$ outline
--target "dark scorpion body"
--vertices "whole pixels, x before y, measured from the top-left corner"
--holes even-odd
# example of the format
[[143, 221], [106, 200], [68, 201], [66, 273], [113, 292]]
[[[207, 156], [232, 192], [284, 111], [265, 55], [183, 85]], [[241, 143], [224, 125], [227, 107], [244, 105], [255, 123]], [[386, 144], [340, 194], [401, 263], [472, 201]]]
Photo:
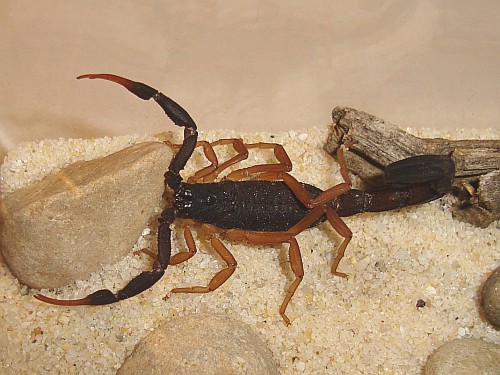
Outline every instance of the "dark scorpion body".
[[[339, 248], [330, 270], [336, 276], [347, 277], [344, 273], [337, 271], [337, 267], [352, 236], [351, 231], [340, 218], [368, 211], [374, 212], [390, 210], [431, 201], [444, 195], [450, 188], [454, 175], [454, 164], [448, 156], [426, 155], [411, 157], [388, 165], [385, 170], [386, 184], [364, 191], [352, 189], [343, 156], [344, 146], [338, 149], [337, 154], [343, 182], [324, 191], [314, 186], [300, 182], [288, 173], [293, 167], [282, 145], [266, 143], [245, 144], [239, 139], [225, 139], [210, 143], [197, 140], [197, 126], [187, 112], [171, 99], [147, 85], [110, 74], [89, 74], [77, 78], [105, 79], [118, 83], [143, 100], [154, 99], [176, 125], [184, 127], [184, 140], [182, 145], [169, 145], [178, 150], [165, 174], [165, 186], [174, 192], [172, 204], [163, 211], [159, 219], [158, 240], [158, 252], [151, 271], [145, 271], [134, 278], [122, 289], [115, 293], [105, 288], [78, 300], [60, 300], [40, 295], [34, 296], [45, 302], [61, 305], [103, 305], [129, 298], [151, 287], [162, 277], [168, 265], [178, 264], [191, 258], [197, 250], [190, 226], [193, 222], [202, 224], [202, 234], [227, 265], [212, 278], [208, 285], [173, 289], [171, 293], [204, 293], [213, 291], [223, 284], [235, 271], [237, 264], [235, 259], [218, 237], [222, 236], [230, 240], [256, 244], [289, 244], [289, 261], [295, 279], [288, 288], [279, 311], [287, 325], [290, 321], [284, 311], [304, 276], [301, 254], [295, 236], [304, 230], [328, 221], [344, 239]], [[223, 181], [214, 182], [220, 173], [231, 166], [247, 158], [249, 148], [272, 149], [278, 164], [263, 164], [233, 171], [224, 177]], [[179, 175], [197, 146], [203, 146], [204, 152], [211, 165], [197, 172], [185, 183]], [[187, 219], [184, 234], [188, 251], [180, 252], [171, 257], [171, 225], [176, 218]], [[238, 154], [220, 165], [213, 149], [216, 145], [232, 145]]]

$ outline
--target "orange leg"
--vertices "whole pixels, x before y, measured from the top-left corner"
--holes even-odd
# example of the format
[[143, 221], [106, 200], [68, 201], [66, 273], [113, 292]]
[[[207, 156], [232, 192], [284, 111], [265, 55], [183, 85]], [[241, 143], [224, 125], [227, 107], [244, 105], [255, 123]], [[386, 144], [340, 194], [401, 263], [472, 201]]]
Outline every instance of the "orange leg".
[[[259, 244], [272, 244], [289, 243], [289, 260], [291, 268], [295, 278], [291, 285], [286, 289], [286, 294], [280, 307], [279, 311], [286, 325], [290, 325], [290, 321], [285, 312], [287, 307], [304, 276], [303, 264], [299, 246], [293, 234], [286, 232], [259, 232], [239, 230], [228, 230], [226, 234], [228, 238], [246, 243]], [[312, 222], [316, 220], [315, 218]]]
[[157, 258], [157, 254], [152, 251], [148, 248], [143, 248], [135, 251], [133, 251], [133, 255], [138, 255], [142, 253], [146, 254], [154, 260]]
[[306, 207], [311, 208], [318, 207], [324, 205], [329, 201], [350, 190], [352, 185], [345, 162], [344, 153], [343, 155], [344, 149], [348, 146], [342, 146], [337, 149], [337, 155], [339, 162], [341, 175], [344, 181], [320, 193], [316, 198], [312, 198], [299, 181], [289, 174], [284, 172], [274, 171], [268, 169], [267, 172], [256, 177], [256, 179], [267, 180], [283, 180], [295, 195]]
[[344, 239], [340, 246], [339, 246], [337, 250], [337, 254], [333, 261], [331, 268], [332, 275], [333, 274], [347, 279], [347, 274], [337, 271], [337, 268], [340, 262], [343, 257], [348, 244], [352, 238], [352, 233], [351, 231], [344, 222], [332, 208], [327, 206], [326, 211], [327, 218], [329, 222], [332, 226]]
[[265, 172], [288, 172], [292, 170], [292, 163], [284, 148], [279, 144], [259, 142], [260, 143], [248, 144], [244, 144], [247, 149], [255, 148], [264, 149], [273, 149], [274, 154], [278, 162], [273, 164], [262, 164], [236, 170], [228, 174], [224, 179], [237, 180], [250, 177], [257, 174]]
[[284, 321], [287, 326], [290, 324], [290, 320], [285, 313], [285, 311], [288, 305], [304, 276], [304, 271], [303, 266], [302, 259], [299, 246], [295, 238], [290, 239], [289, 254], [289, 260], [291, 268], [295, 276], [295, 279], [292, 283], [287, 289], [286, 294], [282, 303], [279, 310], [280, 314]]
[[290, 325], [290, 321], [285, 312], [287, 307], [304, 276], [303, 264], [299, 246], [295, 238], [295, 236], [307, 228], [325, 214], [325, 207], [316, 207], [309, 212], [301, 221], [285, 232], [258, 232], [235, 229], [226, 231], [225, 234], [229, 239], [246, 243], [259, 244], [272, 244], [289, 243], [289, 260], [292, 271], [295, 275], [295, 279], [287, 289], [286, 294], [279, 310], [282, 317], [286, 325]]
[[[214, 181], [221, 172], [231, 166], [248, 158], [248, 151], [241, 139], [221, 139], [211, 143], [204, 141], [200, 141], [197, 145], [203, 146], [205, 157], [210, 161], [210, 165], [198, 171], [188, 179], [188, 182], [209, 182]], [[232, 145], [237, 154], [226, 161], [219, 165], [218, 159], [214, 150], [213, 147], [221, 145], [228, 145], [228, 143]]]
[[[284, 148], [278, 144], [261, 142], [250, 144], [244, 144], [241, 139], [234, 138], [230, 139], [221, 139], [211, 143], [204, 141], [198, 141], [196, 147], [202, 147], [206, 158], [210, 163], [210, 165], [201, 169], [188, 179], [189, 183], [200, 182], [209, 182], [213, 181], [219, 176], [221, 172], [235, 164], [247, 159], [249, 154], [248, 150], [253, 148], [266, 149], [272, 149], [278, 162], [274, 164], [262, 164], [236, 170], [228, 174], [224, 179], [235, 180], [246, 178], [259, 173], [266, 172], [287, 172], [292, 170], [292, 164]], [[237, 154], [221, 164], [220, 165], [216, 154], [213, 148], [222, 145], [232, 145]], [[181, 145], [175, 145], [168, 141], [164, 142], [175, 151], [179, 149]]]
[[332, 226], [344, 239], [337, 250], [337, 254], [333, 261], [331, 268], [332, 274], [341, 277], [346, 278], [347, 274], [337, 271], [338, 266], [352, 237], [352, 232], [332, 208], [326, 205], [323, 205], [312, 209], [305, 217], [286, 232], [254, 232], [235, 229], [224, 232], [228, 238], [235, 241], [258, 244], [272, 244], [289, 242], [292, 238], [311, 226], [315, 222], [326, 213], [327, 219]]
[[325, 205], [313, 208], [302, 220], [287, 231], [287, 233], [292, 233], [294, 236], [306, 229], [310, 227], [311, 224], [315, 222], [324, 214], [326, 214], [327, 219], [330, 224], [344, 239], [343, 241], [337, 250], [337, 254], [332, 263], [331, 270], [332, 274], [340, 277], [347, 278], [347, 274], [337, 271], [337, 268], [340, 262], [343, 257], [348, 244], [352, 238], [352, 232], [338, 215], [332, 207]]
[[184, 229], [184, 236], [186, 243], [188, 247], [188, 252], [180, 252], [172, 256], [169, 261], [169, 265], [175, 265], [179, 264], [188, 260], [196, 254], [197, 250], [195, 242], [189, 226], [190, 225], [186, 225]]
[[[215, 237], [213, 232], [207, 236], [212, 246], [217, 253], [227, 265], [227, 267], [218, 272], [211, 280], [207, 286], [196, 286], [181, 288], [175, 288], [171, 290], [171, 293], [207, 293], [215, 290], [225, 282], [226, 282], [236, 269], [237, 263], [234, 257], [221, 241]], [[207, 228], [204, 232], [208, 232]]]

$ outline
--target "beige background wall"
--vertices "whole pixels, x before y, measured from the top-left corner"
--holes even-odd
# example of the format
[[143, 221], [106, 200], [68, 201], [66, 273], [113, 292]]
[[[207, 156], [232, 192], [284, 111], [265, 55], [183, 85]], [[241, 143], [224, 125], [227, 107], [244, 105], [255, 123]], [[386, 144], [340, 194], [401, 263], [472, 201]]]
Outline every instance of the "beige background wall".
[[0, 0], [0, 151], [4, 152], [22, 140], [61, 137], [85, 137], [162, 131], [173, 128], [153, 104], [140, 101], [122, 89], [104, 81], [76, 81], [75, 76], [86, 73], [114, 73], [145, 82], [169, 95], [183, 105], [195, 119], [201, 129], [230, 128], [252, 131], [294, 129], [328, 124], [333, 106], [347, 105], [372, 113], [403, 127], [475, 128], [500, 127], [500, 1], [365, 0], [283, 1], [262, 0], [246, 1], [32, 1]]

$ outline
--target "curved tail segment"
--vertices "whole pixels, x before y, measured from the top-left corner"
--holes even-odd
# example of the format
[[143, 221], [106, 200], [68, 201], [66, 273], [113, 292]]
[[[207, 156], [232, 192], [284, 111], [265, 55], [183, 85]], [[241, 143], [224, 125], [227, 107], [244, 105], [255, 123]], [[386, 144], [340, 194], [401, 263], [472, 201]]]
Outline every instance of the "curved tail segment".
[[333, 202], [337, 213], [342, 217], [349, 216], [364, 212], [376, 212], [387, 211], [418, 204], [422, 204], [440, 198], [449, 191], [453, 182], [455, 169], [453, 161], [449, 156], [435, 155], [422, 155], [408, 158], [389, 164], [384, 170], [386, 184], [363, 191], [352, 189], [340, 196]]
[[169, 187], [174, 190], [179, 186], [181, 181], [180, 172], [184, 167], [191, 156], [196, 146], [198, 134], [196, 124], [186, 110], [173, 100], [155, 89], [143, 83], [130, 80], [126, 78], [111, 74], [85, 74], [76, 78], [79, 79], [87, 78], [92, 79], [101, 79], [114, 82], [124, 87], [129, 91], [138, 97], [144, 100], [154, 99], [160, 106], [175, 125], [184, 127], [184, 140], [182, 146], [179, 151], [174, 157], [165, 176], [165, 184]]

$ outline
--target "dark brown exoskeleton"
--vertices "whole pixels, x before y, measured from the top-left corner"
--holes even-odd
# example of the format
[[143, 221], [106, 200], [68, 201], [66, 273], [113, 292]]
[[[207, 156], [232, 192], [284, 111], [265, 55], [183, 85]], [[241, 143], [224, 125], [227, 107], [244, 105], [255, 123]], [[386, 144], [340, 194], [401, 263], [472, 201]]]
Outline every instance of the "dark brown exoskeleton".
[[[352, 189], [343, 155], [345, 147], [339, 148], [337, 154], [343, 182], [324, 191], [311, 185], [299, 182], [289, 174], [292, 164], [284, 148], [278, 144], [263, 143], [245, 144], [239, 139], [224, 139], [211, 143], [197, 140], [197, 126], [186, 111], [171, 99], [147, 85], [110, 74], [89, 74], [77, 78], [100, 78], [118, 83], [140, 98], [146, 100], [153, 98], [175, 124], [184, 128], [184, 140], [181, 146], [169, 145], [178, 150], [165, 175], [165, 187], [174, 191], [173, 204], [165, 209], [159, 218], [158, 241], [158, 252], [151, 271], [144, 271], [133, 279], [116, 294], [105, 288], [78, 300], [59, 300], [41, 295], [34, 296], [45, 302], [61, 305], [99, 305], [112, 303], [129, 298], [151, 287], [162, 277], [167, 266], [184, 262], [196, 254], [196, 246], [190, 227], [194, 222], [202, 225], [202, 234], [227, 265], [212, 278], [208, 285], [173, 289], [171, 293], [204, 293], [213, 291], [223, 284], [235, 270], [238, 262], [218, 237], [255, 244], [289, 244], [289, 260], [295, 279], [288, 288], [279, 312], [287, 325], [291, 322], [285, 313], [286, 308], [304, 275], [301, 255], [296, 236], [301, 232], [327, 220], [344, 239], [339, 247], [330, 270], [336, 276], [347, 277], [336, 269], [353, 234], [341, 218], [364, 212], [374, 212], [390, 210], [431, 201], [443, 196], [450, 188], [454, 175], [454, 162], [447, 156], [426, 155], [412, 157], [390, 164], [385, 170], [386, 184], [364, 191]], [[220, 173], [231, 166], [247, 158], [249, 148], [272, 149], [279, 163], [257, 165], [232, 171], [222, 181], [214, 182]], [[202, 146], [210, 165], [195, 173], [187, 182], [183, 182], [180, 174], [197, 146]], [[184, 234], [188, 251], [178, 253], [171, 257], [171, 225], [176, 218], [187, 219]], [[231, 145], [237, 154], [220, 165], [213, 148], [219, 145]]]

